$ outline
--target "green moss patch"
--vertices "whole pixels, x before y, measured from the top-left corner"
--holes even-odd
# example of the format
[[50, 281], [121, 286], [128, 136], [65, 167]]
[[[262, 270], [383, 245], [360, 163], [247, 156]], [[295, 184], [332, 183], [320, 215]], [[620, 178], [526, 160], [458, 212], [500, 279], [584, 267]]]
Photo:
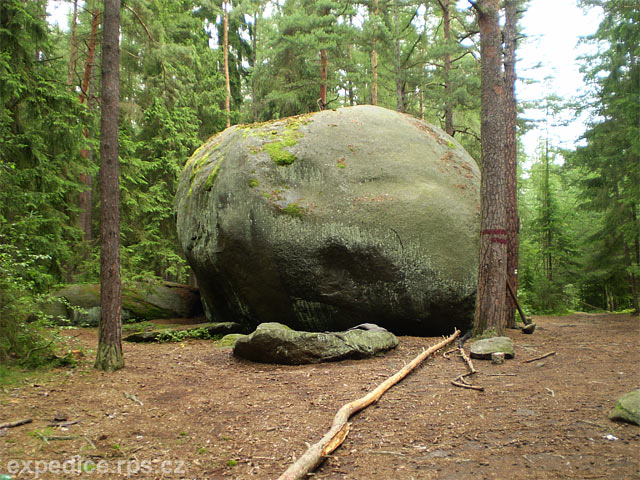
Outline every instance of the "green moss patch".
[[280, 209], [282, 213], [295, 217], [302, 217], [306, 212], [305, 208], [298, 204], [298, 202], [294, 202]]
[[288, 151], [283, 148], [291, 145], [286, 145], [283, 141], [276, 141], [264, 145], [264, 150], [269, 154], [271, 158], [276, 164], [280, 166], [284, 166], [291, 165], [297, 159], [295, 155]]
[[208, 177], [205, 183], [205, 188], [207, 191], [211, 191], [218, 174], [220, 167], [222, 163], [222, 159], [220, 159]]

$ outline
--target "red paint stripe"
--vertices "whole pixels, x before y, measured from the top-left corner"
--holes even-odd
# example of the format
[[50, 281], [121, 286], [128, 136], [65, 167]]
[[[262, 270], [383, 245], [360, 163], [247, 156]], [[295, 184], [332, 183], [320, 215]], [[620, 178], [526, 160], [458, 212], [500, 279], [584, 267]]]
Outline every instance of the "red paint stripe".
[[507, 235], [507, 231], [503, 229], [487, 229], [481, 231], [481, 235]]
[[492, 237], [491, 239], [490, 237], [490, 242], [493, 243], [498, 243], [505, 244], [507, 243], [506, 239]]

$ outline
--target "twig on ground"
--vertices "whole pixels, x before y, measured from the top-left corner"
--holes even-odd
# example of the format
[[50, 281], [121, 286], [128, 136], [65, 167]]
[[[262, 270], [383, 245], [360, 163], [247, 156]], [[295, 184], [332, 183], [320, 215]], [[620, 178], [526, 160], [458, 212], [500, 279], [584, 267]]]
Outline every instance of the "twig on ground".
[[52, 344], [55, 340], [55, 338], [52, 339], [52, 340], [45, 345], [33, 348], [27, 352], [27, 354], [21, 363], [23, 364], [27, 362], [29, 359], [32, 353], [36, 352], [36, 351], [45, 349], [52, 345]]
[[535, 361], [540, 360], [545, 358], [557, 354], [555, 353], [557, 352], [553, 351], [531, 359], [525, 360], [521, 363], [531, 363]]
[[70, 421], [72, 422], [53, 423], [52, 423], [47, 426], [52, 427], [68, 427], [79, 423], [79, 421]]
[[462, 347], [458, 347], [458, 351], [460, 356], [466, 364], [468, 372], [466, 374], [462, 374], [451, 380], [452, 384], [457, 387], [470, 389], [478, 391], [484, 391], [484, 387], [479, 386], [475, 386], [469, 383], [465, 378], [473, 375], [477, 372], [470, 358], [466, 354]]
[[0, 429], [5, 429], [12, 428], [31, 423], [33, 420], [29, 418], [25, 419], [24, 419], [13, 422], [9, 422], [1, 424], [0, 425]]
[[451, 381], [451, 383], [455, 386], [463, 388], [470, 389], [478, 391], [484, 391], [484, 387], [473, 385], [466, 383], [461, 383], [465, 381], [462, 374]]
[[138, 405], [142, 406], [144, 405], [143, 402], [139, 400], [135, 394], [131, 394], [128, 392], [124, 392], [124, 396], [128, 399], [134, 402], [140, 404]]

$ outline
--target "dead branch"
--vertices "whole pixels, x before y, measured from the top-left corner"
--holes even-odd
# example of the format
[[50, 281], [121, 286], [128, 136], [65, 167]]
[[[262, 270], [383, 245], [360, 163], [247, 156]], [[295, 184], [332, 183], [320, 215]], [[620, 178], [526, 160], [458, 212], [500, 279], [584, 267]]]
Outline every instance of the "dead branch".
[[461, 357], [464, 361], [468, 369], [470, 375], [477, 373], [470, 358], [467, 356], [463, 348], [459, 346], [458, 350]]
[[33, 420], [29, 418], [22, 420], [0, 424], [0, 430], [5, 429], [17, 427], [22, 425], [31, 423]]
[[484, 391], [484, 387], [468, 384], [464, 379], [464, 375], [460, 375], [451, 381], [451, 383], [455, 386], [462, 388], [470, 389], [478, 391]]
[[557, 354], [555, 353], [557, 352], [553, 351], [542, 355], [538, 357], [533, 358], [528, 360], [523, 361], [522, 363], [531, 363], [535, 361], [540, 360], [545, 358]]
[[466, 377], [472, 376], [477, 372], [470, 358], [466, 354], [462, 347], [458, 347], [458, 351], [460, 356], [466, 364], [468, 372], [466, 374], [462, 374], [450, 381], [452, 384], [457, 387], [470, 389], [478, 391], [484, 391], [484, 387], [479, 386], [475, 386], [466, 381]]
[[427, 358], [438, 350], [449, 344], [459, 336], [460, 331], [456, 329], [452, 335], [444, 339], [439, 343], [424, 351], [394, 375], [390, 377], [366, 395], [341, 407], [334, 417], [330, 430], [324, 435], [320, 441], [309, 447], [305, 453], [299, 458], [280, 476], [277, 480], [301, 480], [306, 478], [308, 474], [317, 468], [324, 460], [329, 455], [342, 444], [349, 431], [350, 425], [347, 421], [354, 414], [362, 410], [378, 400], [385, 392], [404, 378]]

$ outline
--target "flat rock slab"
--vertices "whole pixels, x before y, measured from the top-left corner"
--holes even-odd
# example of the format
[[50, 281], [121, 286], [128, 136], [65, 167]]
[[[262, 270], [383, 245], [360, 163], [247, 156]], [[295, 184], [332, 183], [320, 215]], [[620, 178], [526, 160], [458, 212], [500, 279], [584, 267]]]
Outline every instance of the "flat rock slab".
[[471, 358], [482, 359], [486, 359], [491, 360], [491, 353], [502, 352], [505, 354], [505, 358], [510, 359], [515, 357], [513, 341], [507, 337], [493, 337], [490, 338], [478, 340], [470, 344], [470, 350]]
[[369, 330], [358, 329], [341, 332], [334, 332], [322, 333], [297, 331], [279, 323], [272, 322], [260, 324], [253, 333], [237, 340], [233, 351], [234, 355], [257, 362], [294, 365], [334, 361], [346, 359], [359, 359], [371, 357], [394, 348], [398, 345], [398, 340], [395, 335], [383, 329]]
[[201, 330], [209, 335], [224, 335], [241, 331], [243, 327], [239, 324], [234, 322], [218, 322], [214, 323], [208, 323], [198, 324], [174, 328], [169, 328], [138, 332], [131, 334], [124, 338], [125, 341], [137, 343], [155, 342], [160, 341], [164, 338], [170, 338], [172, 334], [179, 332], [192, 332]]
[[637, 389], [622, 396], [618, 399], [614, 408], [608, 417], [613, 420], [622, 421], [635, 424], [640, 426], [640, 389]]

